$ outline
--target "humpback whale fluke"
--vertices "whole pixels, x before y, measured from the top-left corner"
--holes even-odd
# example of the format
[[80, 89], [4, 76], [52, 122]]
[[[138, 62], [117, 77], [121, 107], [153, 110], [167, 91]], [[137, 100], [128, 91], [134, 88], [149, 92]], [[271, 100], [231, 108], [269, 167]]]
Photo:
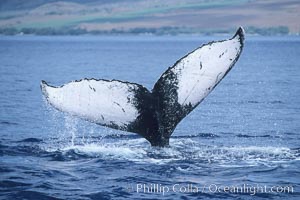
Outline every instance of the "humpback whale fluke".
[[241, 26], [231, 39], [209, 43], [202, 46], [189, 53], [178, 61], [164, 72], [156, 83], [151, 91], [139, 84], [116, 80], [90, 79], [84, 79], [77, 81], [73, 81], [59, 87], [50, 86], [44, 81], [41, 82], [41, 88], [45, 97], [50, 104], [57, 109], [97, 124], [120, 130], [137, 133], [142, 136], [150, 142], [152, 146], [165, 146], [169, 145], [169, 139], [177, 124], [196, 107], [200, 104], [203, 100], [227, 74], [237, 61], [242, 51], [244, 42], [244, 31]]

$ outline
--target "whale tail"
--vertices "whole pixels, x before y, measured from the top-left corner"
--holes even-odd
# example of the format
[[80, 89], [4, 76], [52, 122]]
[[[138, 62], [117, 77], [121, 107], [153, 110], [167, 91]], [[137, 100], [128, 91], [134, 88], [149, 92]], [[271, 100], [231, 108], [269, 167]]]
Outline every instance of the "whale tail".
[[155, 84], [151, 92], [141, 85], [117, 80], [89, 79], [83, 79], [78, 81], [74, 81], [59, 87], [54, 87], [49, 85], [44, 81], [41, 82], [41, 88], [43, 93], [47, 100], [52, 106], [61, 111], [66, 112], [97, 124], [120, 130], [137, 133], [145, 138], [154, 146], [164, 146], [169, 145], [169, 139], [178, 123], [196, 107], [200, 104], [205, 97], [212, 91], [231, 69], [238, 59], [242, 51], [244, 43], [244, 31], [241, 26], [231, 39], [215, 42], [211, 42], [196, 49], [180, 59], [171, 67], [166, 70]]

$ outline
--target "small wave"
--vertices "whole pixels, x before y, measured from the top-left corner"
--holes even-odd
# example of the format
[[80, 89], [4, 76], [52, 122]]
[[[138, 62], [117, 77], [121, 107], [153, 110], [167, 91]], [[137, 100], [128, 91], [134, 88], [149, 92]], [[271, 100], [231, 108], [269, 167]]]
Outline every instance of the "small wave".
[[34, 138], [28, 138], [18, 141], [20, 143], [24, 142], [25, 143], [39, 143], [43, 141], [42, 139]]
[[0, 155], [18, 156], [41, 156], [47, 152], [43, 150], [40, 146], [35, 144], [36, 145], [26, 145], [20, 144], [18, 145], [0, 145]]
[[19, 187], [26, 186], [30, 186], [31, 184], [20, 182], [5, 180], [4, 181], [0, 181], [0, 187], [3, 188]]
[[254, 100], [250, 100], [246, 102], [248, 103], [255, 104], [259, 103], [259, 102]]
[[278, 100], [273, 100], [275, 101], [271, 101], [268, 103], [273, 104], [283, 104], [285, 102]]
[[26, 82], [26, 80], [21, 79], [17, 79], [14, 81], [19, 82]]
[[244, 104], [246, 103], [247, 104], [284, 104], [284, 102], [279, 100], [265, 101], [250, 100], [246, 101], [242, 101], [239, 103]]
[[[101, 137], [102, 138], [116, 139], [114, 138], [122, 139], [120, 138], [129, 139], [135, 139], [140, 138], [140, 136], [136, 134], [129, 135], [127, 134], [109, 134], [111, 135], [106, 135]], [[98, 138], [100, 137], [93, 137], [92, 137], [93, 139]]]
[[5, 121], [1, 121], [0, 124], [7, 125], [18, 125], [18, 123], [14, 122]]
[[46, 199], [53, 200], [57, 200], [60, 198], [53, 197], [47, 194], [42, 192], [32, 191], [26, 190], [28, 191], [20, 191], [16, 192], [12, 195], [13, 199]]
[[216, 134], [210, 133], [200, 133], [195, 135], [181, 136], [172, 136], [172, 138], [198, 138], [196, 137], [208, 139], [219, 138], [220, 136]]
[[277, 137], [278, 139], [278, 136], [264, 135], [251, 135], [243, 134], [239, 134], [235, 136], [238, 136], [236, 137], [247, 138], [268, 138]]
[[290, 132], [285, 132], [284, 135], [298, 135], [298, 133]]

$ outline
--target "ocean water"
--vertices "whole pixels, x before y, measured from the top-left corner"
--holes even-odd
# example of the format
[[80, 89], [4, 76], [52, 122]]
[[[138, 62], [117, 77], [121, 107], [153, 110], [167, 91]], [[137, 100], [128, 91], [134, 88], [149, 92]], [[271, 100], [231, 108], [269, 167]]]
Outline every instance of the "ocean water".
[[213, 40], [226, 39], [226, 37], [175, 37], [125, 36], [103, 37], [88, 36], [72, 37], [46, 37], [26, 36], [8, 37], [0, 36], [0, 45], [0, 199], [189, 199], [300, 199], [300, 97], [300, 37], [247, 37], [243, 53], [233, 69], [207, 98], [188, 116], [178, 125], [171, 139], [169, 148], [152, 148], [147, 141], [135, 134], [105, 128], [61, 113], [48, 106], [42, 96], [39, 84], [42, 79], [54, 85], [60, 85], [76, 79], [91, 78], [119, 79], [143, 84], [150, 90], [162, 73], [177, 60], [188, 52], [203, 44]]

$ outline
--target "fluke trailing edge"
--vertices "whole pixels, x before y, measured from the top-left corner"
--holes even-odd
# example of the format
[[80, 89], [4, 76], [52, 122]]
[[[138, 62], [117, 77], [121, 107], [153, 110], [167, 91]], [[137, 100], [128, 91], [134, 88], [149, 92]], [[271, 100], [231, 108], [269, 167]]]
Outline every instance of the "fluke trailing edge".
[[240, 27], [231, 39], [223, 41], [211, 42], [196, 49], [179, 60], [171, 67], [166, 70], [155, 84], [151, 92], [139, 84], [115, 80], [91, 79], [84, 79], [71, 82], [59, 87], [54, 87], [49, 85], [44, 81], [41, 82], [41, 88], [45, 97], [50, 104], [57, 109], [97, 124], [125, 131], [137, 133], [142, 136], [150, 142], [152, 146], [165, 146], [169, 145], [169, 139], [177, 124], [197, 106], [214, 88], [225, 76], [235, 64], [242, 52], [244, 40], [244, 30]]

